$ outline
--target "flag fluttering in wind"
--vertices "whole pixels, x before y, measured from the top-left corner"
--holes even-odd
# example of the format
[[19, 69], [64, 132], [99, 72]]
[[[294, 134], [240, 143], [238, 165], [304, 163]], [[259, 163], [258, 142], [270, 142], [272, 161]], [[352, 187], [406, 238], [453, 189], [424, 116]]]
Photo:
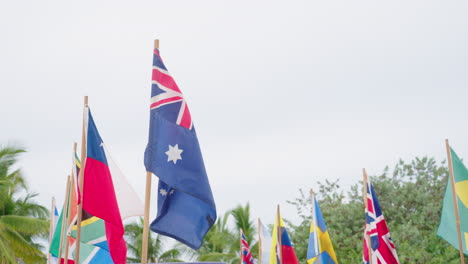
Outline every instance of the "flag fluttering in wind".
[[[468, 254], [467, 242], [468, 236], [468, 171], [464, 164], [451, 147], [450, 149], [452, 164], [448, 164], [453, 167], [453, 174], [455, 185], [455, 191], [459, 213], [462, 245], [464, 254]], [[444, 198], [440, 224], [437, 231], [437, 235], [444, 239], [460, 251], [458, 236], [453, 195], [453, 190], [450, 177], [449, 176]]]
[[[74, 264], [73, 258], [74, 238], [69, 237], [67, 231], [68, 227], [72, 225], [72, 220], [68, 217], [76, 211], [76, 195], [74, 183], [73, 178], [69, 178], [67, 185], [67, 190], [64, 205], [60, 214], [57, 224], [49, 250], [52, 256], [56, 257], [58, 263], [63, 263], [67, 255], [68, 257], [68, 264]], [[68, 250], [67, 247], [67, 239], [68, 241]]]
[[299, 263], [284, 223], [281, 217], [278, 212], [274, 225], [272, 235], [272, 241], [270, 249], [270, 264], [297, 264]]
[[[84, 166], [83, 187], [82, 194], [83, 198], [82, 202], [83, 206], [83, 210], [96, 218], [89, 218], [97, 221], [102, 220], [105, 227], [105, 242], [112, 258], [115, 264], [122, 264], [126, 263], [126, 253], [127, 251], [126, 244], [123, 238], [124, 230], [122, 219], [115, 191], [112, 177], [105, 152], [103, 143], [88, 107], [85, 107], [86, 141], [87, 145], [86, 150], [86, 162]], [[82, 226], [86, 226], [85, 221]], [[100, 247], [105, 247], [101, 243]]]
[[[57, 224], [59, 219], [59, 215], [57, 207], [56, 206], [55, 199], [53, 196], [52, 201], [52, 205], [53, 203], [52, 209], [50, 223], [51, 221], [51, 227], [49, 231], [49, 251], [50, 251], [50, 244], [51, 246], [53, 236], [57, 227]], [[53, 256], [50, 252], [48, 253], [49, 262], [48, 263], [54, 264], [58, 263], [58, 258]], [[61, 227], [60, 225], [59, 228]]]
[[66, 208], [62, 208], [62, 210], [60, 214], [57, 218], [56, 228], [54, 229], [52, 237], [52, 240], [50, 241], [49, 252], [55, 260], [53, 261], [57, 261], [59, 256], [60, 239], [62, 235], [61, 226], [62, 226], [63, 218], [66, 213], [64, 210]]
[[[398, 264], [399, 262], [395, 246], [390, 236], [390, 234], [375, 192], [372, 184], [371, 184], [369, 179], [366, 186], [366, 200], [367, 204], [365, 213], [366, 219], [365, 237], [369, 235], [370, 239], [372, 264], [376, 264], [380, 263], [385, 264]], [[365, 251], [367, 248], [367, 243], [364, 243], [363, 255], [365, 256]]]
[[258, 225], [259, 230], [258, 235], [259, 233], [259, 242], [260, 252], [261, 256], [259, 256], [259, 263], [262, 264], [269, 264], [270, 262], [270, 250], [272, 242], [272, 238], [271, 235], [268, 230], [262, 223], [259, 218], [258, 223], [259, 227]]
[[149, 138], [145, 153], [144, 163], [147, 171], [153, 173], [159, 178], [158, 197], [158, 211], [156, 219], [152, 222], [150, 227], [152, 231], [171, 237], [185, 244], [194, 249], [198, 249], [201, 245], [204, 237], [217, 218], [215, 204], [202, 157], [197, 137], [186, 101], [178, 86], [168, 72], [159, 54], [159, 50], [155, 48], [153, 60], [152, 83]]
[[[106, 234], [104, 221], [101, 219], [91, 215], [83, 209], [82, 214], [80, 245], [80, 264], [85, 263], [112, 263], [112, 259], [109, 250]], [[76, 223], [77, 217], [77, 194], [72, 201], [72, 207], [75, 208], [72, 219], [68, 228], [68, 232], [72, 238], [76, 238], [77, 227]], [[74, 158], [73, 175], [78, 175], [81, 165], [78, 155], [75, 152]], [[76, 241], [73, 240], [71, 256], [75, 256], [75, 252], [74, 250]], [[74, 183], [75, 193], [78, 193], [78, 189]], [[76, 176], [72, 178], [77, 179]]]
[[313, 208], [312, 223], [311, 221], [309, 240], [307, 254], [307, 264], [336, 264], [338, 263], [336, 255], [334, 251], [332, 243], [319, 206], [314, 195], [313, 198]]
[[240, 233], [241, 256], [242, 262], [244, 264], [254, 264], [254, 260], [251, 252], [250, 247], [244, 234], [241, 228]]

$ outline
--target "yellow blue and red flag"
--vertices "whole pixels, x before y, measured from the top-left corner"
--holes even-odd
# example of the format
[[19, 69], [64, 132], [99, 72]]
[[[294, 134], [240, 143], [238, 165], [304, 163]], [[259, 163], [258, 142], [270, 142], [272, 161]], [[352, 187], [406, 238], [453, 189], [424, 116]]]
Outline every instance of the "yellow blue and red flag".
[[[292, 244], [287, 231], [284, 223], [281, 216], [277, 215], [274, 225], [272, 235], [272, 241], [270, 249], [270, 264], [297, 264], [299, 263]], [[279, 217], [279, 223], [277, 222]]]

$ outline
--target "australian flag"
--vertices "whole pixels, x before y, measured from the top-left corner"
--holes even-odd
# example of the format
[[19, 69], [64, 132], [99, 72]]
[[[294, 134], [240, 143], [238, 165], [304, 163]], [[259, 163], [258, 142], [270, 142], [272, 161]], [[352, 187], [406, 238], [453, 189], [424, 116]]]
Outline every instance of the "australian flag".
[[149, 140], [145, 152], [144, 162], [147, 171], [153, 173], [159, 178], [158, 197], [158, 211], [156, 219], [151, 223], [150, 229], [157, 233], [171, 237], [185, 244], [194, 249], [198, 249], [201, 245], [204, 237], [215, 221], [217, 217], [215, 204], [205, 169], [203, 160], [197, 137], [188, 107], [184, 97], [174, 80], [167, 70], [159, 54], [159, 50], [155, 48], [153, 57], [152, 86], [150, 109], [150, 117]]
[[[369, 263], [369, 253], [366, 246], [370, 244], [372, 261], [373, 264], [399, 264], [399, 262], [395, 246], [390, 236], [390, 233], [385, 220], [372, 184], [367, 180], [366, 193], [366, 198], [367, 204], [365, 234], [364, 238], [363, 263], [365, 264]], [[367, 237], [371, 238], [369, 243]]]

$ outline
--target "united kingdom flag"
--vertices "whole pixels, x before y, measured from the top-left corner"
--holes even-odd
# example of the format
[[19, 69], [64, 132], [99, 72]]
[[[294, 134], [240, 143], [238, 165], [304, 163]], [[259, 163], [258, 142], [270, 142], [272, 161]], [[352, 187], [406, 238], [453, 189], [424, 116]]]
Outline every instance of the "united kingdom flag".
[[159, 177], [158, 198], [158, 213], [156, 219], [152, 222], [150, 227], [152, 231], [171, 237], [195, 249], [199, 248], [205, 235], [214, 223], [217, 217], [215, 203], [209, 183], [196, 133], [186, 101], [181, 91], [163, 63], [158, 49], [154, 49], [153, 57], [152, 84], [150, 106], [150, 124], [149, 138], [145, 153], [145, 166], [147, 171], [153, 173]]
[[242, 230], [240, 230], [241, 238], [241, 253], [242, 263], [245, 264], [254, 264], [254, 260], [248, 243], [246, 238]]
[[177, 124], [188, 129], [192, 129], [192, 119], [186, 102], [182, 93], [174, 80], [167, 70], [163, 62], [158, 49], [154, 49], [154, 54], [152, 76], [152, 95], [150, 105], [151, 110], [166, 106], [170, 106], [163, 111], [159, 112], [163, 114], [170, 120], [173, 121]]
[[395, 246], [390, 236], [390, 233], [383, 215], [375, 192], [372, 185], [369, 180], [366, 187], [367, 191], [367, 206], [365, 214], [366, 216], [366, 220], [365, 233], [363, 247], [363, 264], [369, 264], [369, 257], [367, 237], [370, 237], [370, 243], [372, 250], [371, 252], [372, 264], [399, 264], [398, 258]]

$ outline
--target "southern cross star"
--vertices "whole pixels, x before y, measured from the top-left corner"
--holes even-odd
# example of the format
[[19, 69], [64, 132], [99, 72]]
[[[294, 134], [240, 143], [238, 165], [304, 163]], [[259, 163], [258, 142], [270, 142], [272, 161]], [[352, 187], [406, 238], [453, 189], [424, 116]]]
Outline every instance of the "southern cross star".
[[173, 161], [173, 162], [175, 165], [178, 159], [182, 160], [181, 154], [183, 151], [183, 150], [178, 148], [178, 144], [177, 143], [174, 147], [170, 145], [169, 146], [169, 150], [164, 153], [168, 156], [168, 158], [167, 162]]

